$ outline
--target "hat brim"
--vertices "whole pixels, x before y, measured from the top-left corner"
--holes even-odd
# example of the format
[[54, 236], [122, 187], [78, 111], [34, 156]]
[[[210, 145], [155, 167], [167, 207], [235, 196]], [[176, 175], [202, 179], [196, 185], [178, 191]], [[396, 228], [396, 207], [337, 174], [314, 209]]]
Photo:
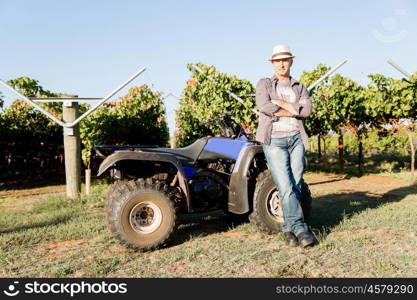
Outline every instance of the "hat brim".
[[285, 55], [281, 55], [283, 56], [279, 56], [272, 58], [268, 59], [268, 61], [272, 61], [270, 62], [277, 60], [289, 58], [293, 58], [296, 56]]

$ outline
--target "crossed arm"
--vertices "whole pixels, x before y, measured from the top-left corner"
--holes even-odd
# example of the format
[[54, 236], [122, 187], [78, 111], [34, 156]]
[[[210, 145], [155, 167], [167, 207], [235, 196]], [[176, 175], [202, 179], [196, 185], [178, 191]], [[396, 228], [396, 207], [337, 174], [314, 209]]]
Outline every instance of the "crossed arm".
[[271, 102], [281, 107], [281, 109], [277, 112], [274, 115], [278, 117], [295, 117], [299, 116], [299, 112], [297, 110], [292, 104], [287, 102], [283, 100], [276, 100], [272, 99]]
[[278, 117], [307, 117], [310, 115], [312, 107], [311, 106], [311, 100], [309, 99], [302, 99], [297, 103], [290, 103], [283, 100], [272, 99], [271, 102], [274, 104], [278, 105], [280, 108], [274, 115]]
[[300, 100], [296, 103], [289, 103], [285, 101], [277, 99], [271, 99], [267, 88], [268, 80], [264, 78], [258, 82], [256, 89], [256, 103], [259, 109], [259, 111], [266, 115], [271, 117], [275, 116], [280, 117], [300, 117], [304, 118], [309, 116], [312, 111], [312, 103], [309, 97], [307, 89], [303, 85], [300, 95]]

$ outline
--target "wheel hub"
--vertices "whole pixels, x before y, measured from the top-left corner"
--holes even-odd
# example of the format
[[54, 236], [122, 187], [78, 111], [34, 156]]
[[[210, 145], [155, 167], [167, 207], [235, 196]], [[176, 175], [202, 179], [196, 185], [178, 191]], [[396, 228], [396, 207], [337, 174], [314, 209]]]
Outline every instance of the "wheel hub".
[[283, 214], [281, 202], [280, 200], [278, 191], [275, 188], [270, 194], [268, 202], [268, 212], [273, 216], [271, 217], [277, 218], [281, 221], [279, 222], [283, 222]]
[[158, 229], [162, 222], [162, 212], [158, 206], [151, 202], [146, 201], [140, 203], [133, 207], [130, 213], [130, 219], [129, 217], [130, 224], [135, 231], [144, 234], [148, 234], [153, 232]]

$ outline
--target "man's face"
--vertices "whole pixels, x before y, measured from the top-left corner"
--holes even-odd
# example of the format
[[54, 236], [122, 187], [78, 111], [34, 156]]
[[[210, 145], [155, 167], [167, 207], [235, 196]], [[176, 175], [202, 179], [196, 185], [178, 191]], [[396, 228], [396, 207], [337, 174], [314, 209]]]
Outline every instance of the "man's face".
[[289, 76], [290, 72], [290, 69], [293, 61], [292, 58], [287, 58], [283, 59], [273, 60], [272, 63], [273, 66], [276, 74], [280, 76]]

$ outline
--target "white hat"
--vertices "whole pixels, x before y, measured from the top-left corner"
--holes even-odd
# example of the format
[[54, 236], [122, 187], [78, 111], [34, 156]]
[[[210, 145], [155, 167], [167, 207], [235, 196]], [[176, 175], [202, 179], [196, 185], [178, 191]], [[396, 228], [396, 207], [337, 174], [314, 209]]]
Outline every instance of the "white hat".
[[281, 59], [290, 58], [294, 58], [294, 57], [290, 51], [289, 47], [285, 45], [278, 45], [274, 47], [273, 48], [272, 55], [270, 61]]

